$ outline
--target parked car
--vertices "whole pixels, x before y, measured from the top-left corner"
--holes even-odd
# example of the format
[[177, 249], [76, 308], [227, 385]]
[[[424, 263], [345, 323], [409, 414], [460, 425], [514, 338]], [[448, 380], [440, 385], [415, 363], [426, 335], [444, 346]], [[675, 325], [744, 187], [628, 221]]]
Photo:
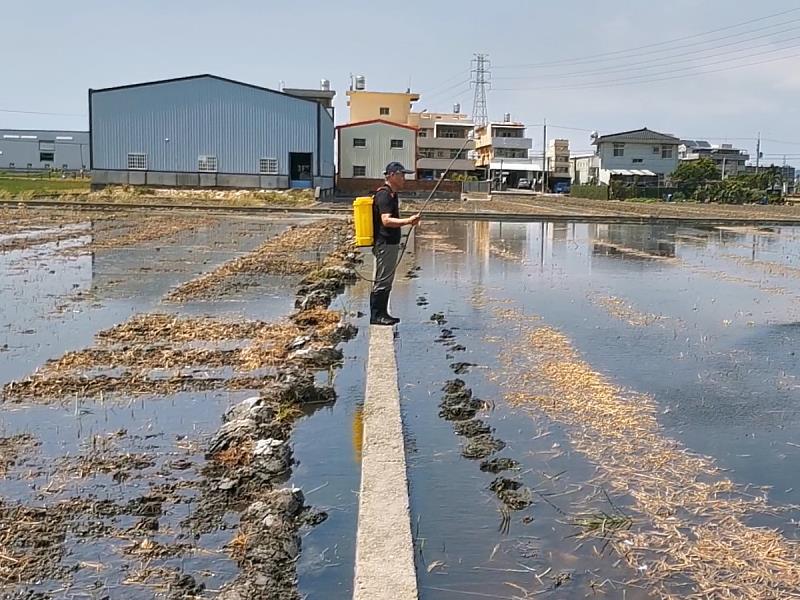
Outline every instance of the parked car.
[[521, 178], [518, 183], [517, 186], [518, 189], [530, 189], [531, 187], [531, 181], [525, 178]]
[[570, 192], [570, 182], [556, 182], [553, 187], [553, 192], [558, 193], [565, 194]]

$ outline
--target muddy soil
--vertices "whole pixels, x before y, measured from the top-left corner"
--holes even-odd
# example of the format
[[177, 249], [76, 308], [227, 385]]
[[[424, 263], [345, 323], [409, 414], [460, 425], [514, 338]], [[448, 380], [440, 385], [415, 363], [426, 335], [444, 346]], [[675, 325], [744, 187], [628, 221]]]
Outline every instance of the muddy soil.
[[127, 247], [173, 237], [182, 233], [201, 230], [217, 222], [217, 218], [204, 216], [177, 215], [141, 216], [126, 212], [72, 211], [21, 208], [17, 209], [6, 209], [0, 212], [0, 253], [26, 250], [49, 244], [60, 246], [65, 242], [85, 240], [78, 249], [67, 243], [60, 251], [72, 255], [77, 253]]
[[[291, 435], [294, 423], [336, 400], [332, 386], [317, 382], [317, 373], [328, 373], [344, 360], [339, 346], [358, 333], [342, 314], [327, 307], [354, 279], [355, 256], [346, 235], [332, 236], [330, 227], [311, 224], [292, 229], [293, 243], [285, 246], [303, 256], [303, 268], [292, 270], [286, 282], [298, 308], [289, 317], [262, 320], [157, 312], [134, 314], [129, 320], [99, 330], [91, 346], [70, 351], [39, 366], [34, 373], [3, 386], [4, 405], [16, 415], [69, 406], [78, 422], [104, 414], [112, 427], [127, 410], [148, 410], [153, 403], [184, 404], [191, 398], [235, 398], [215, 434], [169, 427], [170, 435], [158, 430], [158, 411], [152, 412], [152, 429], [101, 431], [94, 430], [75, 450], [64, 454], [56, 440], [43, 440], [49, 462], [36, 459], [40, 440], [27, 432], [0, 438], [0, 484], [10, 492], [0, 507], [0, 589], [6, 598], [49, 596], [57, 588], [79, 594], [95, 588], [114, 596], [180, 598], [218, 596], [255, 598], [298, 597], [295, 566], [300, 552], [300, 532], [325, 521], [325, 513], [308, 507], [300, 490], [285, 487], [292, 471]], [[270, 259], [259, 249], [223, 264], [214, 279], [223, 288], [245, 268], [255, 289], [265, 284], [262, 276], [276, 274]], [[171, 232], [169, 223], [147, 238], [133, 229], [108, 246], [149, 243]]]

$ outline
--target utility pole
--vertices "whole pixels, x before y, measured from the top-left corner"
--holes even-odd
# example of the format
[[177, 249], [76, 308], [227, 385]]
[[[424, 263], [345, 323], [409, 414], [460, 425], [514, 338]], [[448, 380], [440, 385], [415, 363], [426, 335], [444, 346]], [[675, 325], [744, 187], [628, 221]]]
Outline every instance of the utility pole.
[[784, 153], [783, 160], [783, 164], [781, 172], [781, 182], [782, 192], [785, 196], [788, 192], [788, 183], [785, 178], [787, 162], [786, 156]]
[[491, 85], [490, 63], [487, 54], [475, 54], [472, 63], [472, 68], [471, 72], [473, 76], [471, 84], [475, 86], [475, 90], [473, 108], [473, 117], [475, 129], [488, 125], [488, 113], [486, 95], [486, 89]]
[[543, 146], [542, 177], [542, 194], [546, 193], [547, 179], [548, 179], [547, 174], [547, 129], [546, 118], [543, 121]]
[[726, 157], [727, 156], [723, 155], [722, 162], [722, 172], [721, 177], [722, 181], [724, 181], [726, 177]]
[[756, 156], [756, 173], [757, 175], [759, 171], [761, 152], [761, 142], [760, 133], [759, 131], [757, 139]]

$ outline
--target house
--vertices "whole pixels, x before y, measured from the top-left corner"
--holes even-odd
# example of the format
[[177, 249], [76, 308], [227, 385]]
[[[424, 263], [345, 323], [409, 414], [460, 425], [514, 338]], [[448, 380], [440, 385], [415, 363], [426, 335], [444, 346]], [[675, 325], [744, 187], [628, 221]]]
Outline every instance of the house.
[[[367, 179], [379, 181], [384, 180], [384, 171], [387, 164], [396, 161], [411, 169], [415, 163], [417, 152], [417, 129], [409, 125], [377, 119], [373, 120], [337, 126], [339, 183], [341, 188], [344, 179]], [[414, 178], [414, 175], [407, 175], [407, 178]]]
[[579, 154], [570, 156], [570, 176], [573, 185], [595, 185], [599, 184], [600, 159], [595, 153], [587, 153], [585, 154]]
[[506, 113], [502, 122], [491, 122], [475, 129], [475, 155], [476, 167], [481, 168], [486, 171], [487, 178], [493, 181], [499, 181], [510, 187], [517, 187], [520, 180], [525, 179], [530, 182], [534, 181], [541, 177], [543, 170], [542, 164], [534, 162], [529, 153], [533, 146], [532, 139], [525, 136], [526, 128], [525, 124], [511, 120], [511, 115]]
[[90, 154], [89, 132], [83, 131], [2, 129], [0, 133], [0, 170], [19, 171], [43, 171], [56, 170], [77, 172], [88, 169]]
[[595, 153], [600, 161], [598, 177], [598, 183], [610, 184], [612, 179], [630, 184], [662, 185], [678, 165], [678, 147], [681, 139], [671, 135], [657, 132], [646, 128], [594, 137], [592, 143], [596, 148]]
[[680, 162], [693, 162], [705, 157], [713, 160], [719, 171], [722, 179], [733, 177], [746, 172], [746, 164], [750, 157], [746, 151], [738, 149], [729, 144], [713, 145], [703, 140], [682, 140], [678, 149]]
[[459, 110], [451, 113], [411, 112], [409, 116], [409, 124], [417, 128], [417, 153], [416, 166], [418, 179], [439, 179], [449, 165], [451, 175], [458, 174], [466, 176], [475, 174], [475, 163], [472, 156], [475, 146], [474, 140], [470, 139], [474, 129], [474, 122]]
[[349, 123], [354, 123], [377, 120], [388, 121], [401, 124], [409, 124], [409, 115], [412, 109], [412, 103], [419, 100], [419, 94], [408, 92], [403, 93], [368, 91], [366, 87], [366, 80], [363, 76], [359, 76], [354, 79], [354, 83], [346, 93], [348, 98], [347, 103], [349, 110]]
[[569, 140], [565, 139], [550, 139], [548, 145], [546, 152], [546, 162], [545, 167], [548, 172], [549, 184], [550, 189], [556, 189], [559, 183], [563, 184], [567, 184], [571, 181], [570, 170], [570, 155]]
[[93, 188], [114, 184], [136, 185], [281, 189], [318, 187], [324, 193], [332, 190], [334, 183], [334, 125], [332, 112], [316, 100], [208, 74], [89, 90], [91, 166]]

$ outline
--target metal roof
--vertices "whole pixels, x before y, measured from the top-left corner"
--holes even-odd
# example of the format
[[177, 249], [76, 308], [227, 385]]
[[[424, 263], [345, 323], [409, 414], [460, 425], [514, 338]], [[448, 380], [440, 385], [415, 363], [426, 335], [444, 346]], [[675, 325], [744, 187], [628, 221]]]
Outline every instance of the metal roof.
[[624, 141], [639, 142], [652, 142], [678, 144], [682, 141], [674, 136], [657, 132], [646, 128], [601, 136], [594, 140], [592, 144], [596, 145], [602, 142]]
[[656, 176], [656, 173], [649, 170], [633, 169], [613, 169], [608, 171], [611, 175], [634, 176]]
[[272, 89], [243, 82], [211, 74], [199, 74], [188, 76], [123, 85], [89, 90], [90, 95], [99, 93], [115, 91], [134, 88], [182, 82], [200, 79], [212, 79], [261, 91], [277, 94], [306, 102], [319, 103], [315, 100], [295, 95]]

